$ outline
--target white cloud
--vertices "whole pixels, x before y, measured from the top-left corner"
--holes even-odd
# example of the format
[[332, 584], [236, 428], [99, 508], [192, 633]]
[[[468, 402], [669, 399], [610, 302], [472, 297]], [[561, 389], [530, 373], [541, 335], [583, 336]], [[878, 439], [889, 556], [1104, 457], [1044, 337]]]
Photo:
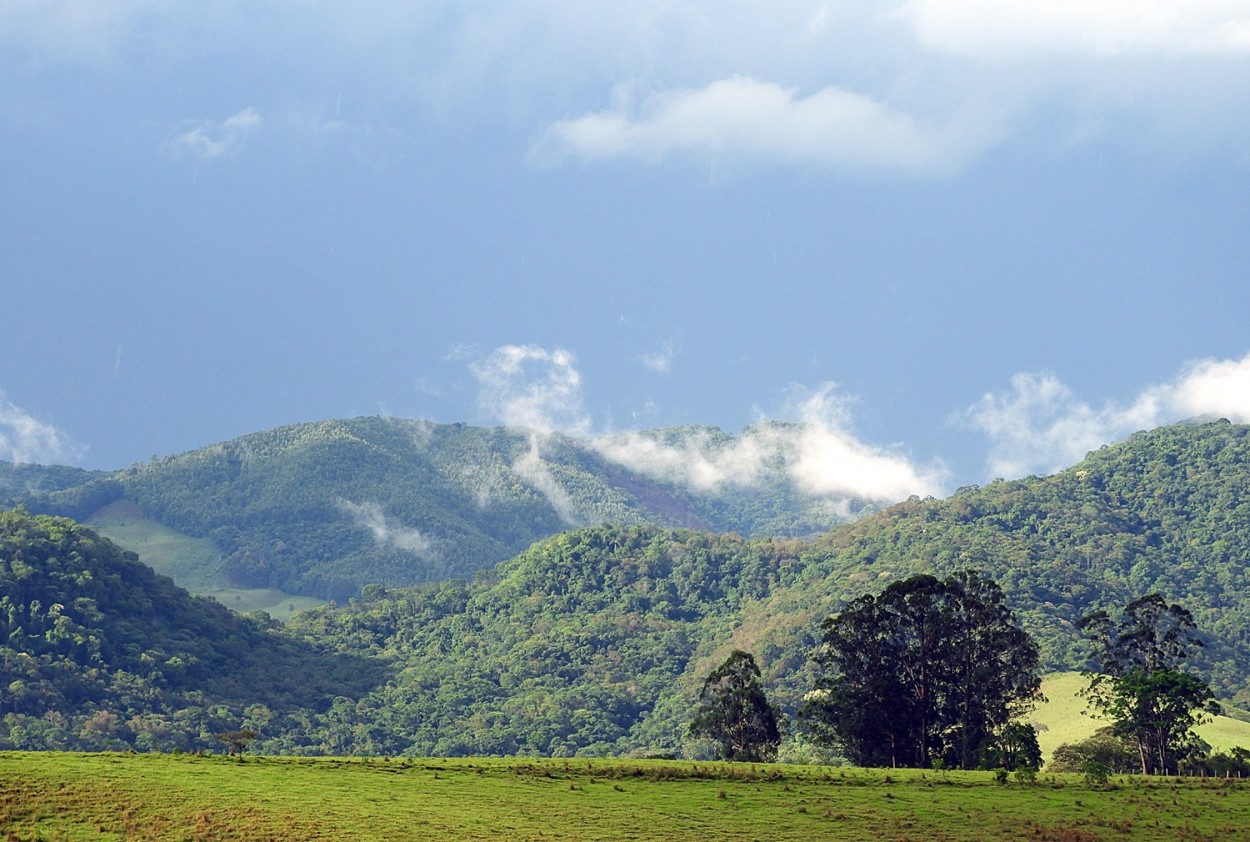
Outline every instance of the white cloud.
[[510, 467], [524, 482], [547, 499], [562, 520], [571, 525], [580, 523], [571, 498], [559, 484], [542, 459], [542, 447], [547, 437], [556, 432], [583, 435], [589, 431], [590, 421], [583, 408], [580, 376], [573, 354], [561, 348], [550, 350], [534, 345], [504, 345], [470, 364], [470, 370], [480, 383], [478, 402], [482, 410], [507, 426], [523, 428], [529, 432], [530, 449]]
[[866, 96], [831, 85], [804, 97], [795, 89], [736, 75], [697, 89], [674, 90], [652, 95], [635, 109], [626, 106], [561, 121], [552, 126], [534, 150], [539, 159], [564, 154], [589, 159], [636, 158], [650, 161], [673, 154], [723, 157], [732, 160], [812, 165], [856, 172], [889, 171], [920, 175], [939, 175], [952, 172], [999, 139], [1000, 131], [990, 120], [921, 119]]
[[922, 47], [956, 55], [995, 60], [1007, 60], [1061, 54], [1112, 57], [1139, 55], [1244, 54], [1250, 51], [1250, 3], [1240, 0], [1067, 0], [909, 0], [898, 13], [911, 24]]
[[434, 542], [415, 528], [410, 528], [396, 522], [387, 516], [380, 505], [372, 502], [356, 503], [343, 499], [339, 504], [340, 509], [352, 518], [356, 526], [368, 530], [378, 544], [393, 546], [424, 558], [434, 557]]
[[1238, 360], [1202, 360], [1188, 364], [1174, 380], [1144, 389], [1131, 403], [1124, 405], [1109, 401], [1097, 409], [1083, 402], [1053, 374], [1023, 373], [1013, 376], [1008, 394], [987, 394], [976, 403], [955, 418], [988, 435], [991, 445], [986, 467], [993, 477], [1014, 478], [1033, 473], [1048, 473], [1071, 466], [1097, 447], [1122, 439], [1133, 432], [1192, 418], [1222, 417], [1237, 423], [1250, 423], [1250, 353]]
[[0, 390], [0, 459], [16, 463], [61, 464], [79, 462], [86, 448], [73, 440], [53, 425], [40, 421], [21, 408], [9, 402]]
[[805, 495], [827, 499], [842, 507], [854, 500], [893, 502], [915, 494], [924, 496], [941, 494], [945, 471], [940, 465], [919, 468], [901, 453], [863, 443], [849, 430], [852, 400], [836, 393], [834, 384], [827, 384], [814, 391], [791, 389], [792, 400], [782, 413], [786, 421], [762, 421], [733, 438], [704, 429], [673, 434], [665, 431], [624, 433], [599, 437], [591, 443], [603, 455], [653, 477], [683, 484], [706, 494], [755, 487], [767, 482], [788, 482]]
[[558, 482], [541, 456], [541, 443], [539, 435], [530, 435], [530, 450], [512, 464], [512, 470], [527, 484], [546, 498], [563, 522], [571, 526], [583, 525], [572, 498]]
[[195, 127], [174, 137], [165, 144], [165, 152], [172, 157], [192, 157], [204, 161], [235, 155], [241, 151], [248, 137], [256, 131], [263, 121], [259, 113], [254, 107], [248, 107], [220, 122], [202, 121]]
[[561, 348], [550, 350], [534, 345], [504, 345], [472, 363], [469, 368], [480, 384], [478, 402], [483, 411], [508, 426], [522, 427], [543, 434], [559, 431], [576, 434], [586, 432], [590, 422], [583, 409], [580, 374], [571, 353]]
[[646, 368], [656, 373], [665, 374], [670, 373], [676, 354], [676, 350], [673, 342], [667, 340], [659, 343], [654, 351], [639, 355], [639, 362]]
[[[1024, 125], [1036, 135], [1039, 115], [1055, 137], [1069, 137], [1082, 125], [1146, 125], [1206, 149], [1213, 141], [1239, 145], [1245, 133], [1245, 60], [1250, 57], [1250, 0], [869, 0], [855, 4], [810, 0], [595, 3], [506, 0], [488, 4], [367, 0], [348, 5], [317, 1], [297, 5], [223, 0], [207, 10], [166, 0], [0, 0], [0, 52], [34, 64], [81, 63], [175, 84], [215, 63], [231, 62], [231, 79], [246, 79], [265, 68], [282, 75], [282, 103], [261, 103], [267, 117], [287, 109], [316, 116], [321, 134], [371, 165], [400, 158], [421, 132], [376, 118], [407, 113], [412, 102], [434, 107], [441, 118], [492, 119], [537, 131], [536, 159], [649, 160], [675, 155], [718, 156], [757, 164], [927, 176], [955, 172]], [[203, 123], [183, 132], [172, 146], [205, 158], [230, 154], [239, 147], [219, 124]], [[379, 105], [355, 130], [337, 116], [326, 122], [327, 87], [346, 77], [360, 101]], [[290, 143], [308, 139], [289, 132]]]

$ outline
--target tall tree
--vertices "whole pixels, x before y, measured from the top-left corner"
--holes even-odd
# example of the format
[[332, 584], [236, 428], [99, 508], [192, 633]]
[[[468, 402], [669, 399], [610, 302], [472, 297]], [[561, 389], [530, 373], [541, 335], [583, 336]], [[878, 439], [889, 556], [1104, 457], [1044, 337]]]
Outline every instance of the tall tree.
[[771, 762], [775, 760], [780, 737], [775, 711], [768, 701], [761, 682], [761, 674], [753, 656], [740, 650], [734, 650], [724, 663], [706, 677], [700, 695], [700, 702], [689, 728], [691, 735], [711, 738], [718, 743], [721, 759], [748, 762]]
[[1189, 660], [1203, 645], [1191, 614], [1179, 604], [1168, 604], [1157, 592], [1130, 602], [1115, 620], [1104, 610], [1085, 615], [1078, 625], [1090, 638], [1094, 668], [1085, 672], [1091, 683], [1087, 691], [1091, 706], [1113, 722], [1113, 734], [1135, 740], [1143, 774], [1176, 772], [1178, 762], [1192, 738], [1191, 728], [1221, 711], [1208, 684], [1183, 668]]
[[1038, 648], [1017, 624], [996, 583], [967, 570], [942, 580], [924, 574], [890, 584], [880, 596], [863, 596], [823, 622], [823, 640], [813, 655], [818, 679], [802, 714], [817, 738], [830, 743], [860, 765], [929, 767], [936, 761], [967, 769], [980, 765], [1014, 715], [1039, 697]]

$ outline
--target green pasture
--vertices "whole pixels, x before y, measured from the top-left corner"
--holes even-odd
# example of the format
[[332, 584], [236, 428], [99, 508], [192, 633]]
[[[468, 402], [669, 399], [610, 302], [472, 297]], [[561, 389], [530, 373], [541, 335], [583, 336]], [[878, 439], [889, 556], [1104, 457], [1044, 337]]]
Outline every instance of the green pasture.
[[169, 576], [180, 586], [194, 593], [211, 597], [240, 614], [262, 609], [275, 619], [284, 620], [293, 613], [323, 604], [323, 600], [293, 595], [274, 589], [241, 589], [220, 587], [220, 551], [212, 541], [191, 537], [145, 517], [136, 505], [127, 501], [117, 501], [97, 511], [89, 521], [90, 525], [119, 545], [138, 554], [141, 561], [163, 575]]
[[110, 754], [0, 753], [0, 828], [10, 840], [228, 839], [655, 840], [918, 840], [1250, 840], [1250, 781], [1119, 778], [1106, 787], [1089, 786], [1080, 775], [1041, 775], [1036, 783], [997, 783], [993, 774], [628, 760], [436, 759], [336, 759]]
[[[1043, 681], [1042, 691], [1047, 700], [1039, 705], [1025, 717], [1038, 727], [1038, 741], [1044, 758], [1049, 759], [1058, 746], [1087, 739], [1099, 728], [1110, 723], [1091, 717], [1086, 711], [1088, 702], [1078, 694], [1088, 686], [1088, 680], [1075, 672], [1049, 674]], [[1250, 748], [1250, 722], [1225, 716], [1219, 716], [1195, 728], [1195, 732], [1216, 751], [1226, 751], [1237, 746]]]

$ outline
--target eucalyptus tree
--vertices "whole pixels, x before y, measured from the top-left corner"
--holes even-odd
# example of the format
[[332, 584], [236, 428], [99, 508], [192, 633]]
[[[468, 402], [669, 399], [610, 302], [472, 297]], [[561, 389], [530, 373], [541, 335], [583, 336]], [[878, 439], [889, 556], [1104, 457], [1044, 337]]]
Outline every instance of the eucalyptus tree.
[[1203, 646], [1191, 613], [1177, 603], [1169, 605], [1161, 595], [1152, 593], [1128, 603], [1116, 619], [1103, 609], [1084, 616], [1078, 625], [1090, 638], [1093, 667], [1085, 673], [1091, 684], [1086, 692], [1092, 708], [1111, 719], [1115, 735], [1130, 738], [1136, 743], [1143, 774], [1173, 772], [1192, 739], [1192, 727], [1221, 711], [1208, 684], [1184, 668]]
[[775, 760], [780, 740], [780, 733], [775, 712], [763, 689], [760, 671], [752, 655], [740, 650], [734, 650], [724, 663], [706, 677], [700, 695], [700, 701], [689, 728], [691, 735], [711, 738], [718, 743], [721, 760], [749, 762], [770, 762]]
[[976, 768], [994, 753], [1013, 718], [1039, 697], [1038, 647], [1017, 622], [997, 584], [968, 570], [942, 580], [924, 574], [890, 584], [879, 596], [862, 596], [822, 623], [822, 641], [813, 654], [818, 679], [800, 714], [816, 738], [832, 745], [858, 765], [927, 767], [941, 765]]

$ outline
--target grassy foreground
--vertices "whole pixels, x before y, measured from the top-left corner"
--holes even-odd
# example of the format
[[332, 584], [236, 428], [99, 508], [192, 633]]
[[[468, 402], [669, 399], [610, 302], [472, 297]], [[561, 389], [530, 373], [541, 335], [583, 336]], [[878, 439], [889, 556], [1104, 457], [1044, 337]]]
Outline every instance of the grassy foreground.
[[35, 753], [0, 753], [0, 829], [8, 840], [163, 839], [295, 839], [600, 840], [614, 839], [715, 840], [1124, 840], [1250, 840], [1250, 781], [1116, 779], [1106, 788], [1089, 787], [1080, 776], [1042, 775], [1036, 784], [997, 784], [992, 773], [948, 773], [628, 760], [431, 759], [311, 759], [202, 756]]

